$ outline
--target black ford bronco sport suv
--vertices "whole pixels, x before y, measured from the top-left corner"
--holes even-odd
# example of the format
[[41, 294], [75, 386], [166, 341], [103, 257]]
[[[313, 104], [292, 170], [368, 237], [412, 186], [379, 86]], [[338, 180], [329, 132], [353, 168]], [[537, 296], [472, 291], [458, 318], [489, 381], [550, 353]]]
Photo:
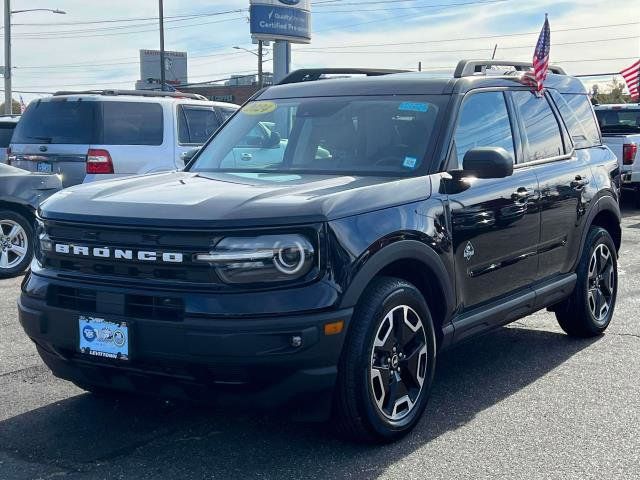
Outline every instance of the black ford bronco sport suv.
[[[332, 417], [345, 433], [364, 441], [391, 441], [414, 428], [425, 408], [439, 351], [544, 308], [552, 310], [569, 336], [600, 335], [611, 322], [617, 293], [617, 254], [621, 244], [618, 161], [603, 143], [584, 85], [552, 66], [542, 96], [532, 90], [526, 63], [461, 61], [452, 78], [435, 78], [427, 74], [356, 70], [296, 71], [279, 85], [260, 91], [219, 130], [183, 171], [148, 175], [74, 187], [57, 194], [41, 205], [37, 257], [23, 283], [19, 304], [21, 324], [54, 374], [88, 390], [135, 391], [170, 397], [205, 398], [223, 405], [280, 406], [306, 418]], [[365, 77], [320, 79], [322, 73], [362, 73]], [[495, 74], [497, 63], [512, 70]]]

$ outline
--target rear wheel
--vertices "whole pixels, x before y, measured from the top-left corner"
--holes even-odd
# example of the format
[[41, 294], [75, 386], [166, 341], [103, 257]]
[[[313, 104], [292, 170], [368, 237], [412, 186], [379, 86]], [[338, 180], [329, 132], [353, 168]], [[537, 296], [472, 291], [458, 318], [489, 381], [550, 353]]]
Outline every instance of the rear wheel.
[[408, 282], [399, 279], [383, 277], [374, 280], [363, 296], [354, 315], [339, 367], [338, 383], [336, 390], [335, 414], [342, 431], [353, 439], [370, 442], [386, 442], [395, 440], [410, 431], [418, 422], [426, 406], [435, 368], [435, 337], [431, 315], [424, 299], [418, 290]]
[[0, 278], [4, 278], [14, 276], [23, 272], [30, 264], [33, 254], [33, 228], [30, 221], [22, 215], [11, 210], [0, 210]]
[[617, 254], [614, 242], [607, 230], [593, 225], [588, 233], [577, 271], [577, 282], [573, 294], [556, 309], [556, 317], [562, 329], [571, 336], [588, 337], [598, 335], [605, 331], [609, 325], [613, 315], [617, 294], [618, 283], [617, 266]]

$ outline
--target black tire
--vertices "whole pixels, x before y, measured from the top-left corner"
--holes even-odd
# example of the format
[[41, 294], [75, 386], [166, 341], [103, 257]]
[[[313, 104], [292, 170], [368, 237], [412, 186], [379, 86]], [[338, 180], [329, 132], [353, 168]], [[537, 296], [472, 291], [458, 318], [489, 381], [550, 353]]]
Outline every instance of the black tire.
[[[339, 365], [338, 379], [335, 392], [334, 418], [341, 433], [353, 440], [370, 443], [384, 443], [396, 440], [410, 431], [418, 422], [426, 406], [435, 371], [436, 345], [433, 323], [427, 304], [418, 289], [404, 280], [380, 276], [372, 281], [356, 307]], [[395, 420], [387, 417], [375, 397], [376, 386], [380, 397], [380, 385], [388, 385], [389, 395], [384, 395], [382, 399], [392, 401], [395, 396], [390, 391], [395, 380], [394, 392], [406, 392], [410, 399], [411, 391], [415, 396], [410, 405], [407, 401], [403, 418]], [[399, 353], [406, 349], [407, 355], [393, 354], [393, 358], [379, 359], [380, 351], [397, 339], [409, 337], [415, 335], [404, 347], [398, 346]], [[405, 330], [394, 331], [385, 336], [385, 346], [378, 345], [374, 351], [374, 341], [379, 342], [383, 321], [387, 325], [401, 325]], [[376, 379], [373, 364], [379, 361], [385, 365], [376, 369], [389, 370], [387, 384], [383, 384], [383, 375]], [[418, 330], [406, 330], [406, 320], [410, 316], [409, 322]], [[410, 373], [415, 370], [422, 379], [421, 387], [416, 381], [417, 376]], [[399, 401], [392, 407], [394, 413]], [[397, 374], [392, 365], [398, 366]], [[396, 345], [404, 345], [399, 339]]]
[[[32, 222], [24, 216], [12, 210], [0, 210], [0, 225], [4, 222], [14, 222], [20, 226], [26, 235], [26, 253], [23, 259], [14, 265], [3, 267], [0, 263], [0, 278], [6, 278], [16, 276], [24, 272], [28, 267], [32, 259], [34, 249], [34, 231]], [[3, 254], [2, 238], [7, 236], [8, 231], [0, 231], [0, 255]], [[11, 261], [16, 259], [17, 255], [14, 253], [9, 254], [5, 248], [4, 253], [9, 256], [7, 257], [10, 264], [15, 262]], [[4, 227], [0, 226], [0, 230]]]
[[[610, 324], [614, 311], [618, 288], [617, 259], [617, 253], [614, 242], [607, 230], [593, 225], [589, 230], [577, 269], [577, 282], [573, 294], [558, 306], [555, 311], [557, 319], [562, 329], [569, 335], [579, 337], [592, 337], [602, 334]], [[600, 251], [609, 251], [611, 262], [611, 269], [601, 275], [606, 278], [600, 279], [599, 264], [594, 264], [594, 255], [601, 258]], [[608, 302], [608, 307], [604, 315], [602, 310], [604, 304], [602, 302], [599, 309], [597, 303], [603, 301]], [[590, 279], [590, 267], [599, 271], [595, 278]], [[600, 312], [601, 317], [597, 319], [592, 310]], [[609, 285], [601, 285], [602, 281]], [[598, 300], [601, 295], [602, 299]]]

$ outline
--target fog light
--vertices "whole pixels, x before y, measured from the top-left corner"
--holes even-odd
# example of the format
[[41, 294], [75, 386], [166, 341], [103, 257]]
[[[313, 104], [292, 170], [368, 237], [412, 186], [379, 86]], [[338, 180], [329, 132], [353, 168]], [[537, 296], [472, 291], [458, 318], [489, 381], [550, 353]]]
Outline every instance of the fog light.
[[290, 345], [295, 348], [300, 348], [298, 347], [302, 346], [303, 340], [302, 342], [302, 337], [297, 335], [295, 335], [290, 338]]

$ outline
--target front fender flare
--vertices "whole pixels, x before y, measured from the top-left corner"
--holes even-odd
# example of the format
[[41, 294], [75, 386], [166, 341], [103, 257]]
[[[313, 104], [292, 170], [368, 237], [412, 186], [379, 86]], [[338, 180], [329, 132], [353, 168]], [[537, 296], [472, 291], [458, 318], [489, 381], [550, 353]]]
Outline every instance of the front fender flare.
[[413, 260], [422, 264], [426, 269], [430, 270], [439, 281], [438, 289], [442, 291], [447, 312], [454, 312], [454, 294], [451, 277], [437, 253], [431, 248], [418, 240], [399, 240], [385, 247], [374, 254], [360, 268], [347, 288], [340, 304], [340, 308], [347, 308], [354, 307], [369, 283], [382, 269], [398, 260]]

